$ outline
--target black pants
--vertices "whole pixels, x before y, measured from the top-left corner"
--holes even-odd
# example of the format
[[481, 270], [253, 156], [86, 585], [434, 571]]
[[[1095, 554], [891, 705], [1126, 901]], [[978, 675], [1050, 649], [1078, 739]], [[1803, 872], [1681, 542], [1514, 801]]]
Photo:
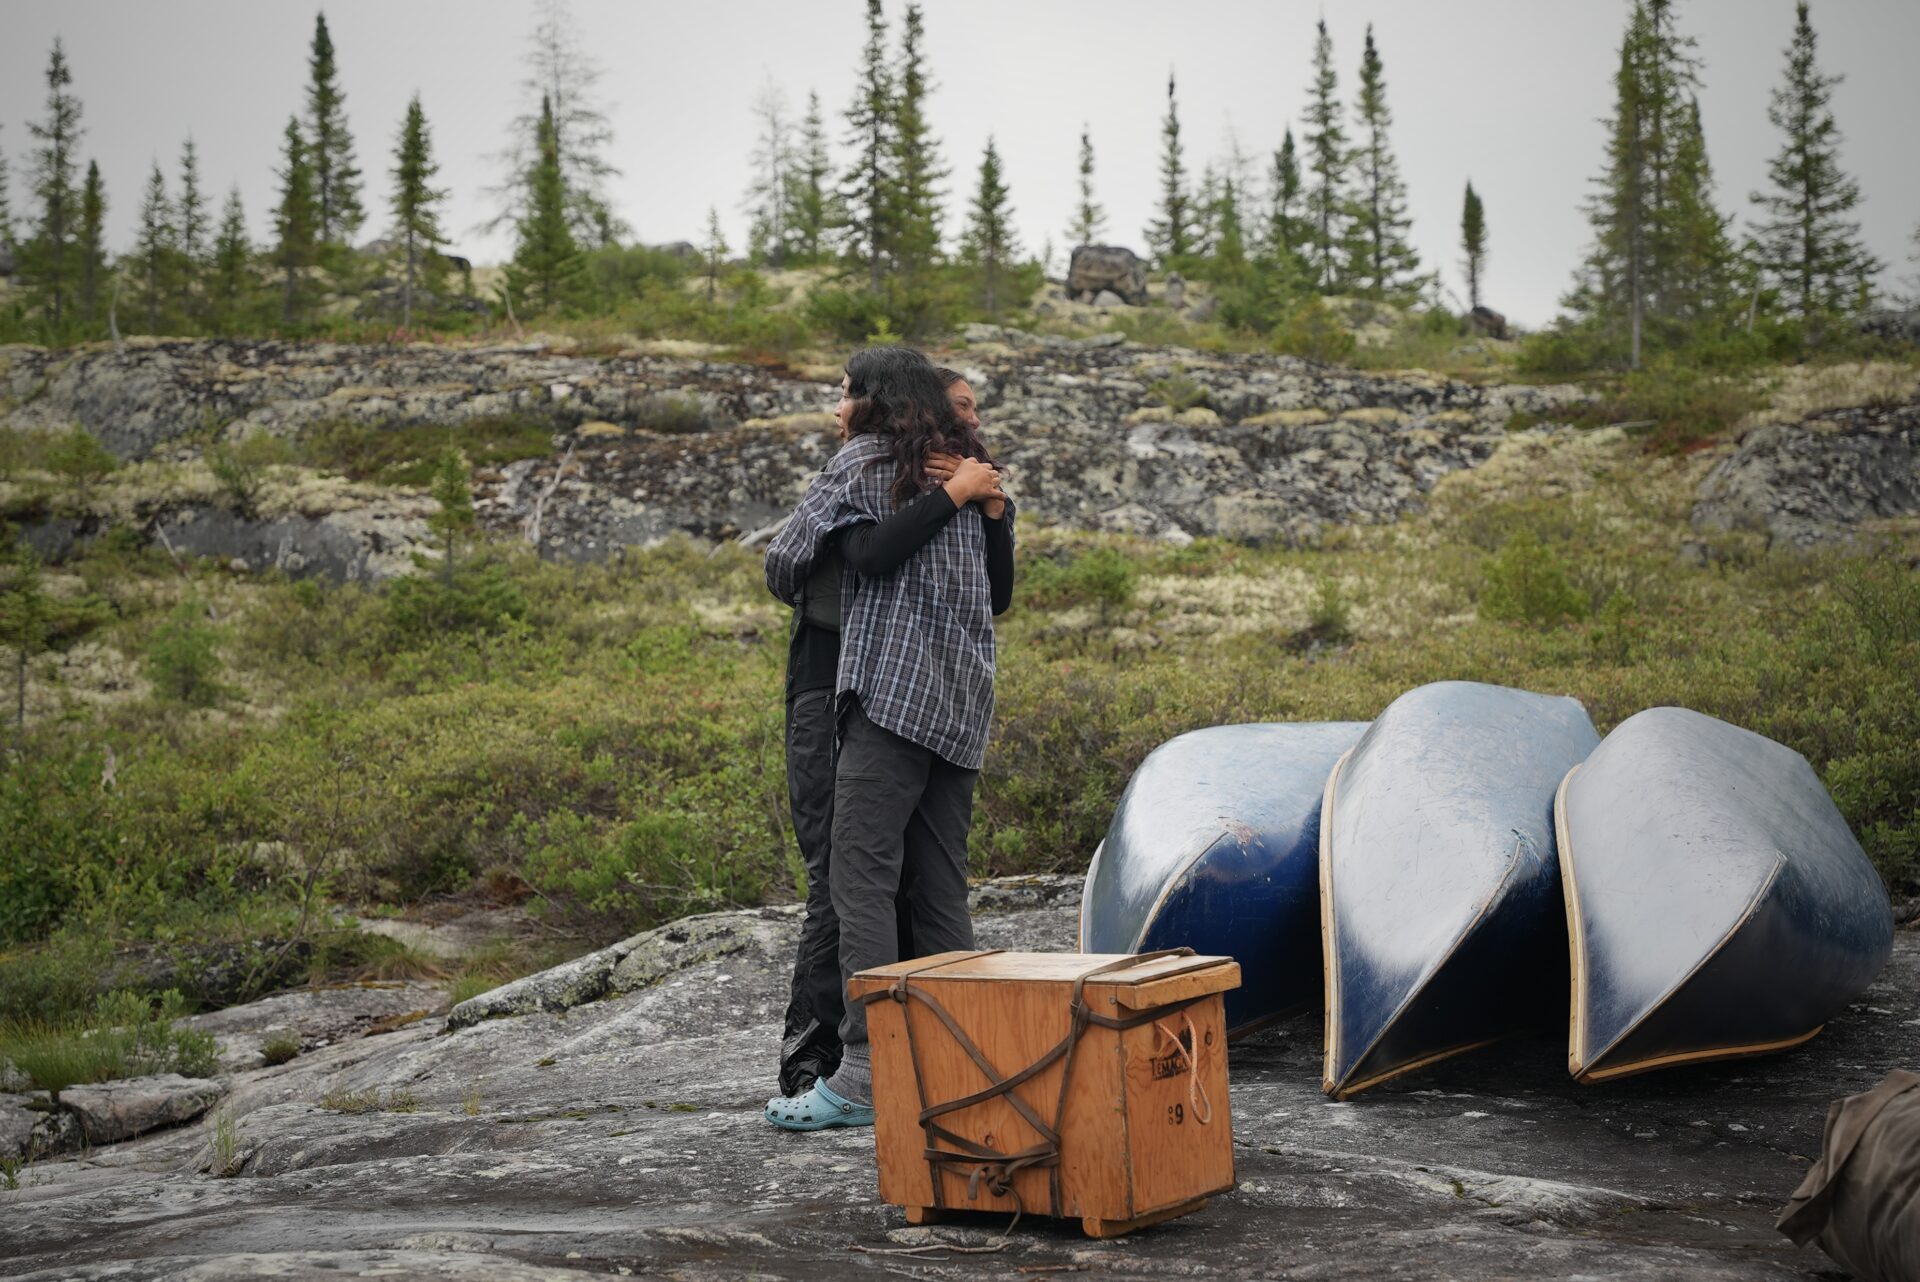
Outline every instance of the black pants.
[[[835, 743], [837, 728], [832, 688], [799, 691], [787, 699], [786, 745], [789, 798], [794, 831], [807, 874], [807, 896], [783, 1032], [779, 1073], [780, 1094], [792, 1096], [803, 1092], [816, 1077], [831, 1075], [841, 1059], [840, 1025], [844, 1015], [844, 987], [839, 958], [840, 929], [830, 894], [831, 843], [836, 783]], [[913, 945], [916, 883], [904, 878], [895, 904], [899, 957], [920, 956]]]
[[[839, 926], [839, 967], [842, 981], [858, 971], [902, 959], [896, 900], [904, 885], [911, 908], [914, 957], [975, 947], [967, 895], [967, 843], [977, 771], [954, 766], [935, 753], [873, 723], [855, 703], [842, 722], [832, 825], [831, 900]], [[839, 1031], [842, 1044], [864, 1044], [868, 1039], [864, 1004], [847, 1002]]]

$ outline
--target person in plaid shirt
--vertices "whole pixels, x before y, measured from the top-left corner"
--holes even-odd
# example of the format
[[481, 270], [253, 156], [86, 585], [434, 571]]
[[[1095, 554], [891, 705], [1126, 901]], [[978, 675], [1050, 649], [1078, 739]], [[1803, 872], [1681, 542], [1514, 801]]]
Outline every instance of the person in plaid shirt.
[[[819, 557], [846, 531], [887, 521], [909, 502], [948, 503], [953, 510], [938, 530], [902, 563], [885, 573], [864, 573], [853, 559], [844, 566], [840, 596], [841, 642], [835, 690], [840, 738], [831, 835], [830, 893], [839, 924], [840, 977], [899, 959], [895, 897], [904, 878], [914, 883], [913, 942], [920, 955], [973, 947], [965, 874], [973, 792], [992, 716], [995, 645], [992, 617], [1011, 604], [1014, 514], [972, 425], [956, 414], [936, 369], [919, 353], [889, 346], [860, 352], [849, 362], [838, 413], [848, 443], [817, 478], [766, 555], [768, 586], [782, 600], [799, 606]], [[872, 1123], [871, 1084], [864, 1006], [848, 1003], [840, 1025], [841, 1063], [832, 1076], [798, 1095], [770, 1099], [765, 1115], [777, 1126], [806, 1130]], [[943, 453], [959, 456], [943, 486], [928, 480], [929, 461]]]

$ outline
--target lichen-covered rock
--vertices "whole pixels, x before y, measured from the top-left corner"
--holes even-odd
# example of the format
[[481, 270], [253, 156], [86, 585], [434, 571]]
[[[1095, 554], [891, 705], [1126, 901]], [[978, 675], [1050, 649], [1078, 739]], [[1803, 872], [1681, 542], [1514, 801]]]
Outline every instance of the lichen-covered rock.
[[[398, 431], [508, 416], [552, 426], [554, 452], [477, 474], [475, 510], [493, 533], [531, 540], [545, 557], [596, 560], [684, 533], [705, 540], [735, 539], [777, 523], [835, 448], [829, 375], [636, 351], [613, 358], [586, 358], [531, 345], [369, 347], [177, 340], [55, 354], [36, 348], [0, 348], [0, 430], [84, 424], [126, 458], [180, 454], [174, 443], [216, 428], [232, 438], [256, 430], [287, 436], [330, 421]], [[944, 358], [962, 369], [980, 397], [989, 445], [1006, 466], [1025, 524], [1136, 531], [1179, 541], [1205, 535], [1300, 543], [1331, 524], [1389, 521], [1419, 503], [1439, 476], [1483, 462], [1517, 411], [1542, 417], [1582, 396], [1572, 388], [1485, 387], [1428, 376], [1361, 373], [1265, 354], [1210, 354], [1133, 344], [1116, 332], [1078, 340], [977, 323], [964, 328], [965, 349]], [[276, 511], [233, 513], [202, 476], [195, 490], [125, 502], [114, 517], [156, 528], [179, 548], [262, 569], [370, 580], [408, 571], [424, 540], [430, 501], [413, 491], [381, 495], [317, 486], [311, 503], [282, 498]], [[50, 555], [99, 528], [48, 518], [26, 536]], [[1167, 407], [1169, 381], [1178, 385], [1180, 410]], [[1338, 421], [1338, 436], [1304, 429]]]
[[1748, 432], [1731, 455], [1716, 465], [1703, 482], [1691, 522], [1700, 531], [1753, 530], [1766, 533], [1770, 542], [1801, 548], [1845, 538], [1870, 522], [1920, 516], [1920, 401], [1892, 407], [1870, 406], [1821, 412], [1797, 424], [1767, 424]]
[[200, 1116], [224, 1095], [227, 1088], [219, 1080], [190, 1078], [170, 1073], [67, 1088], [61, 1093], [60, 1106], [77, 1119], [87, 1143], [98, 1145], [113, 1143], [152, 1131], [179, 1125]]

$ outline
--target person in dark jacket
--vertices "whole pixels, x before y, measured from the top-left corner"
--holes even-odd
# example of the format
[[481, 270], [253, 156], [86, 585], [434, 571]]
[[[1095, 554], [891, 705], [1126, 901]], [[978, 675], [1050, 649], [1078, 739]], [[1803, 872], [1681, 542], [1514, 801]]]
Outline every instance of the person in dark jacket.
[[[836, 723], [834, 694], [840, 651], [840, 583], [843, 565], [851, 564], [858, 574], [889, 574], [922, 548], [962, 507], [948, 490], [963, 456], [942, 451], [929, 457], [925, 473], [933, 486], [881, 521], [856, 525], [836, 533], [815, 559], [792, 619], [786, 686], [786, 737], [789, 801], [795, 835], [807, 873], [807, 896], [781, 1043], [778, 1083], [782, 1096], [797, 1096], [838, 1067], [841, 1055], [839, 1025], [845, 1010], [838, 956], [839, 931], [829, 891], [830, 841], [833, 811]], [[974, 390], [957, 371], [936, 369], [962, 428], [976, 435], [980, 427]], [[904, 875], [895, 908], [900, 957], [920, 956], [911, 939], [915, 882]], [[1005, 497], [978, 500], [996, 538], [1004, 537]], [[961, 439], [958, 448], [972, 449], [978, 439]]]
[[[1013, 516], [978, 434], [955, 411], [932, 365], [906, 348], [875, 348], [850, 360], [839, 412], [848, 443], [816, 480], [767, 553], [767, 577], [774, 594], [802, 608], [823, 550], [837, 544], [842, 556], [841, 644], [832, 700], [838, 753], [826, 876], [839, 935], [840, 993], [847, 975], [900, 957], [898, 894], [907, 887], [914, 950], [922, 954], [972, 946], [965, 871], [973, 792], [991, 718], [995, 656], [992, 616], [1012, 600]], [[803, 1093], [769, 1100], [767, 1119], [790, 1130], [871, 1123], [871, 1089], [864, 1007], [843, 1007], [840, 1066]], [[908, 556], [879, 563], [863, 559], [863, 541], [884, 541], [881, 526], [916, 501], [946, 507], [938, 530]], [[929, 459], [945, 452], [960, 456], [949, 479], [937, 486], [928, 476]], [[999, 516], [981, 510], [993, 501]]]

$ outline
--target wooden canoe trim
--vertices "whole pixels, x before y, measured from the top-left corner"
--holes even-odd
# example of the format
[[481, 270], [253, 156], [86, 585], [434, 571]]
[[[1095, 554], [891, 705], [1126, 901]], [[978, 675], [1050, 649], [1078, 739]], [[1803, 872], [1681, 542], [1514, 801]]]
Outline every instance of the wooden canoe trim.
[[918, 1206], [908, 1206], [903, 1208], [907, 1223], [911, 1226], [918, 1226], [935, 1224], [947, 1221], [952, 1217], [952, 1213], [941, 1208]]
[[1087, 1217], [1082, 1219], [1083, 1230], [1087, 1236], [1098, 1239], [1117, 1237], [1135, 1230], [1199, 1211], [1205, 1207], [1208, 1199], [1203, 1197], [1176, 1206], [1165, 1208], [1129, 1219], [1115, 1220]]
[[1696, 1063], [1768, 1054], [1803, 1044], [1819, 1034], [1825, 1028], [1823, 1023], [1806, 1033], [1770, 1042], [1668, 1054], [1626, 1064], [1576, 1073], [1577, 1080], [1583, 1083], [1597, 1083], [1683, 1063]]
[[1088, 952], [1087, 919], [1087, 903], [1099, 865], [1104, 846], [1104, 839], [1097, 846], [1090, 860], [1081, 898], [1077, 911], [1077, 921], [1076, 934], [1078, 950], [1082, 953]]
[[1587, 991], [1586, 952], [1584, 924], [1575, 877], [1572, 844], [1566, 809], [1568, 791], [1571, 780], [1581, 767], [1578, 763], [1565, 774], [1556, 791], [1553, 809], [1557, 850], [1568, 929], [1570, 976], [1570, 1010], [1568, 1064], [1570, 1073], [1578, 1079], [1585, 1063]]
[[1418, 1070], [1437, 1062], [1493, 1044], [1501, 1038], [1493, 1037], [1444, 1049], [1354, 1083], [1345, 1084], [1330, 1092], [1336, 1100], [1343, 1101], [1355, 1095], [1387, 1081]]
[[[1590, 1067], [1626, 1038], [1688, 983], [1723, 950], [1746, 925], [1764, 901], [1786, 866], [1786, 856], [1777, 853], [1773, 867], [1754, 893], [1741, 914], [1716, 944], [1679, 979], [1645, 1009], [1604, 1047], [1577, 1064], [1570, 1060], [1570, 1070], [1578, 1081], [1592, 1082], [1645, 1070], [1641, 1068], [1593, 1071]], [[1647, 1068], [1699, 1059], [1714, 1059], [1764, 1053], [1769, 1050], [1786, 1048], [1809, 1039], [1819, 1031], [1823, 1024], [1809, 1033], [1781, 1041], [1755, 1045], [1754, 1049], [1712, 1049], [1694, 1052], [1678, 1052], [1641, 1061]], [[1578, 990], [1585, 995], [1584, 955]]]
[[1319, 833], [1319, 870], [1321, 931], [1324, 963], [1323, 1092], [1331, 1095], [1337, 1087], [1333, 1077], [1338, 1038], [1338, 955], [1335, 940], [1333, 913], [1331, 832], [1338, 777], [1354, 751], [1350, 747], [1335, 763], [1324, 788]]

